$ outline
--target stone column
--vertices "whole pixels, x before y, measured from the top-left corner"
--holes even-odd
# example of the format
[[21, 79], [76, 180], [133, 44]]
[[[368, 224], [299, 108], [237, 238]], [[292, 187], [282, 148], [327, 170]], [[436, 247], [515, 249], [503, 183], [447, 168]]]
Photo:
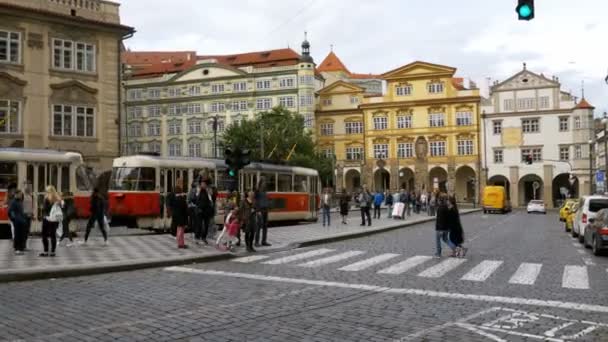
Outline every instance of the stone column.
[[511, 200], [511, 204], [514, 208], [519, 206], [519, 167], [517, 166], [511, 166], [509, 171], [510, 193]]
[[336, 166], [337, 175], [336, 176], [336, 183], [335, 185], [336, 191], [341, 191], [342, 188], [345, 187], [344, 178], [344, 168], [341, 162], [337, 162], [339, 163]]
[[365, 164], [362, 167], [361, 181], [361, 185], [367, 185], [368, 189], [372, 189], [373, 183], [373, 175], [374, 161], [372, 160], [367, 160]]
[[448, 193], [455, 195], [456, 183], [456, 171], [455, 158], [453, 157], [448, 157], [447, 174], [447, 189]]
[[392, 159], [389, 161], [390, 181], [390, 186], [388, 190], [392, 191], [396, 189], [399, 189], [399, 163], [398, 159]]
[[553, 177], [553, 165], [543, 165], [543, 192], [544, 200], [546, 207], [550, 209], [554, 208], [552, 187]]

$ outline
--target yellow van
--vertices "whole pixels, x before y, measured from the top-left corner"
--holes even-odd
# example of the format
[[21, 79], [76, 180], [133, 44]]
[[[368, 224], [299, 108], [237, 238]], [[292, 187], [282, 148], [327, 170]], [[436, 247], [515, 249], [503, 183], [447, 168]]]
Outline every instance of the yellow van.
[[491, 212], [496, 212], [505, 213], [511, 211], [510, 203], [507, 197], [506, 191], [503, 186], [486, 186], [483, 191], [483, 201], [482, 205], [484, 213]]

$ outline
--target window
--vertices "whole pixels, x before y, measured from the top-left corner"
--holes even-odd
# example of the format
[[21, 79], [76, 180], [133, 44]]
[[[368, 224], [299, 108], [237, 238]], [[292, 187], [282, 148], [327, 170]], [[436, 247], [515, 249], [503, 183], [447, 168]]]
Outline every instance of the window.
[[[190, 96], [195, 96], [200, 95], [201, 91], [200, 87], [198, 86], [190, 86], [188, 90]], [[223, 90], [223, 84], [222, 86], [222, 92]]]
[[353, 104], [358, 104], [359, 102], [359, 97], [355, 96], [351, 96], [350, 99], [350, 103]]
[[434, 114], [430, 114], [429, 117], [429, 126], [432, 127], [441, 127], [445, 126], [444, 115], [443, 113], [436, 113]]
[[179, 88], [175, 88], [173, 87], [168, 89], [168, 96], [171, 97], [177, 97], [181, 96], [181, 89]]
[[300, 98], [300, 105], [303, 106], [309, 106], [313, 105], [314, 101], [313, 100], [313, 96], [311, 95], [302, 95]]
[[352, 161], [361, 160], [363, 159], [363, 148], [361, 147], [347, 147], [346, 150], [346, 160]]
[[324, 106], [328, 106], [332, 105], [332, 99], [330, 98], [326, 98], [322, 100]]
[[401, 116], [397, 116], [397, 128], [400, 129], [412, 128], [412, 116], [410, 115], [399, 115]]
[[238, 82], [233, 84], [233, 92], [245, 92], [247, 89], [247, 82]]
[[280, 192], [292, 192], [292, 178], [291, 174], [278, 174], [278, 181], [277, 185], [278, 187], [277, 191]]
[[289, 96], [287, 97], [279, 97], [279, 105], [285, 108], [292, 108], [295, 106], [294, 102], [294, 98], [293, 96]]
[[538, 133], [539, 131], [539, 119], [525, 119], [523, 120], [522, 121], [522, 129], [524, 133]]
[[474, 154], [473, 147], [473, 141], [471, 140], [458, 140], [457, 143], [457, 149], [458, 155], [472, 155]]
[[346, 122], [345, 124], [345, 128], [346, 134], [359, 134], [363, 133], [363, 123], [361, 122]]
[[202, 107], [200, 103], [190, 103], [192, 104], [188, 104], [188, 113], [191, 114], [197, 114], [201, 113], [201, 111]]
[[313, 85], [314, 81], [314, 80], [313, 76], [309, 75], [305, 75], [307, 76], [300, 76], [300, 83], [304, 85]]
[[413, 156], [413, 143], [400, 143], [398, 144], [397, 153], [397, 157], [400, 158], [412, 158]]
[[181, 142], [173, 141], [175, 142], [170, 142], [168, 146], [169, 148], [169, 156], [181, 156], [182, 152], [182, 146]]
[[[211, 93], [217, 94], [215, 93], [220, 93], [224, 92], [224, 84], [212, 84], [211, 87]], [[246, 82], [245, 85], [246, 87]]]
[[539, 97], [539, 107], [545, 109], [543, 108], [548, 108], [550, 107], [549, 100], [550, 99], [549, 96], [541, 96], [543, 97]]
[[569, 150], [570, 150], [569, 146], [560, 146], [560, 160], [563, 161], [567, 161], [570, 159], [569, 154]]
[[577, 159], [582, 159], [582, 149], [580, 145], [575, 145], [574, 148], [574, 158]]
[[559, 131], [561, 132], [568, 131], [569, 129], [569, 118], [567, 117], [560, 117], [559, 120]]
[[53, 39], [53, 68], [90, 72], [95, 72], [96, 67], [95, 54], [95, 45], [81, 42], [76, 42], [68, 40], [57, 39]]
[[574, 128], [576, 129], [580, 129], [581, 127], [581, 121], [580, 117], [576, 116], [578, 117], [574, 117]]
[[493, 127], [493, 134], [497, 135], [502, 133], [502, 121], [498, 120], [494, 121], [492, 121]]
[[320, 133], [322, 136], [326, 136], [333, 135], [333, 127], [334, 127], [333, 123], [322, 123], [320, 126]]
[[188, 153], [190, 157], [196, 157], [200, 158], [202, 156], [201, 151], [201, 144], [198, 142], [192, 142], [188, 143]]
[[456, 112], [456, 122], [457, 126], [468, 126], [472, 125], [472, 113], [470, 112]]
[[220, 112], [224, 112], [225, 110], [225, 104], [220, 102], [212, 102], [211, 104], [210, 111], [213, 113]]
[[17, 134], [21, 132], [20, 125], [21, 121], [20, 102], [13, 101], [7, 100], [0, 100], [0, 134]]
[[374, 129], [379, 130], [384, 130], [388, 128], [388, 118], [386, 117], [374, 117], [373, 119], [374, 125]]
[[534, 162], [541, 162], [542, 160], [542, 148], [526, 148], [521, 150], [521, 154], [522, 162], [525, 162], [526, 158], [528, 155], [532, 156], [533, 163]]
[[188, 122], [188, 133], [191, 134], [197, 134], [201, 133], [201, 121], [199, 120], [192, 120]]
[[535, 105], [535, 99], [533, 98], [519, 98], [521, 99], [517, 99], [517, 105], [518, 109], [534, 109]]
[[147, 124], [148, 130], [148, 135], [151, 136], [160, 136], [161, 134], [161, 124], [158, 122], [150, 122]]
[[502, 164], [504, 161], [504, 151], [501, 149], [497, 149], [499, 150], [494, 150], [494, 163], [498, 164]]
[[514, 100], [512, 99], [505, 99], [504, 102], [504, 110], [507, 111], [511, 111], [515, 108], [513, 108]]
[[258, 80], [256, 83], [256, 88], [259, 89], [270, 89], [271, 87], [271, 81], [269, 80]]
[[138, 142], [134, 142], [134, 143], [129, 144], [129, 150], [131, 154], [139, 154], [143, 149], [143, 144]]
[[61, 105], [53, 105], [53, 135], [60, 136], [95, 137], [94, 130], [95, 112], [93, 108], [88, 107]]
[[248, 109], [248, 102], [246, 101], [236, 101], [232, 103], [232, 110], [235, 111], [243, 111]]
[[21, 34], [18, 32], [0, 31], [0, 62], [17, 63], [21, 63]]
[[444, 141], [431, 141], [430, 144], [430, 155], [433, 157], [441, 156], [445, 156], [446, 154], [446, 142]]
[[159, 106], [148, 106], [147, 109], [147, 113], [149, 117], [157, 117], [161, 116], [161, 107]]
[[259, 109], [271, 109], [272, 105], [272, 99], [270, 98], [258, 98], [256, 102], [256, 108]]
[[170, 121], [168, 124], [168, 134], [171, 135], [180, 135], [181, 133], [182, 124], [180, 120], [173, 120], [175, 121]]
[[334, 153], [332, 148], [323, 148], [325, 149], [321, 149], [321, 155], [325, 157], [326, 158], [333, 158]]
[[143, 99], [143, 90], [141, 89], [132, 89], [128, 90], [128, 99], [131, 100], [139, 100]]
[[373, 145], [374, 153], [374, 158], [379, 159], [384, 159], [388, 158], [388, 144], [375, 144]]
[[411, 95], [412, 91], [412, 89], [411, 85], [396, 85], [396, 95], [399, 96], [404, 96]]
[[142, 116], [142, 111], [143, 113], [142, 107], [128, 107], [127, 115], [128, 119], [134, 119], [141, 118]]
[[310, 128], [314, 126], [314, 114], [305, 114], [305, 119], [304, 124], [306, 128]]
[[290, 88], [294, 87], [295, 82], [294, 79], [295, 78], [283, 78], [279, 80], [279, 87], [282, 88]]
[[150, 88], [152, 89], [148, 89], [148, 98], [154, 99], [156, 98], [160, 98], [161, 96], [161, 92], [159, 88]]
[[158, 142], [152, 142], [148, 143], [148, 151], [153, 152], [160, 153], [161, 151], [161, 144]]
[[436, 82], [428, 84], [428, 92], [431, 93], [442, 93], [444, 88], [443, 83], [439, 82]]
[[13, 183], [18, 184], [18, 171], [16, 162], [10, 162], [0, 161], [0, 189], [7, 189], [9, 185]]
[[178, 109], [179, 105], [174, 104], [170, 104], [169, 106], [168, 104], [168, 115], [177, 115], [178, 111]]

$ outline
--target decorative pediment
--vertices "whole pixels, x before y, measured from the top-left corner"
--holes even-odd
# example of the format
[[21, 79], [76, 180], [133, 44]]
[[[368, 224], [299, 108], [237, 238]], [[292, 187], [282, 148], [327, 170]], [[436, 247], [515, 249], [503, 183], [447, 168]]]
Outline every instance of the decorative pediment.
[[492, 91], [508, 90], [526, 88], [538, 88], [559, 87], [559, 83], [557, 81], [549, 79], [542, 75], [543, 74], [539, 75], [528, 70], [525, 69], [506, 80], [493, 86], [492, 87]]
[[226, 65], [211, 63], [205, 63], [196, 65], [177, 74], [170, 79], [169, 82], [196, 80], [206, 80], [221, 77], [239, 76], [248, 75], [245, 71]]
[[433, 135], [428, 138], [430, 142], [431, 141], [442, 141], [447, 139], [447, 136], [438, 134], [434, 134], [436, 135]]
[[456, 136], [457, 140], [471, 140], [475, 138], [475, 135], [474, 135], [470, 133], [461, 133]]
[[73, 104], [90, 104], [94, 105], [97, 104], [97, 100], [96, 96], [99, 90], [90, 87], [78, 81], [73, 80], [69, 81], [50, 85], [51, 89], [52, 89], [51, 98], [52, 103]]
[[390, 139], [382, 137], [378, 137], [378, 138], [373, 139], [373, 143], [376, 144], [388, 144]]
[[363, 93], [365, 89], [355, 84], [346, 82], [341, 80], [336, 82], [335, 82], [328, 86], [322, 89], [318, 93], [321, 95], [348, 94]]
[[401, 143], [413, 143], [415, 141], [414, 137], [410, 136], [399, 136], [401, 137], [397, 137], [397, 141]]
[[331, 124], [335, 123], [335, 120], [334, 120], [330, 118], [325, 118], [318, 120], [318, 123], [321, 124], [331, 123]]
[[9, 74], [5, 72], [0, 72], [0, 98], [15, 99], [24, 98], [23, 89], [27, 83], [27, 81], [22, 80]]
[[354, 140], [352, 141], [345, 142], [345, 146], [350, 147], [363, 147], [363, 142]]
[[441, 106], [433, 106], [428, 108], [428, 112], [429, 114], [438, 113], [444, 113], [446, 112], [446, 108]]
[[472, 111], [474, 110], [474, 107], [470, 105], [460, 105], [456, 107], [455, 108], [457, 112]]
[[456, 68], [419, 61], [414, 62], [390, 71], [382, 75], [382, 79], [387, 80], [415, 79], [428, 78], [435, 78], [452, 77], [456, 71]]
[[372, 116], [375, 117], [388, 117], [388, 112], [384, 111], [376, 111], [372, 113]]
[[344, 122], [362, 122], [363, 120], [363, 116], [353, 116], [349, 117], [348, 116], [345, 120], [344, 118]]
[[413, 108], [411, 107], [401, 107], [396, 110], [397, 115], [413, 115]]

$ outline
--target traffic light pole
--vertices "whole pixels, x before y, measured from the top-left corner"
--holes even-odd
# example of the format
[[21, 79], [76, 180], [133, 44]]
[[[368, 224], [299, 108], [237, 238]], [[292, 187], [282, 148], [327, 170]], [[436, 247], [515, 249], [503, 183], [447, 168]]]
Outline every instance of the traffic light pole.
[[213, 155], [216, 160], [218, 157], [217, 152], [218, 148], [217, 143], [217, 137], [218, 119], [218, 115], [216, 114], [213, 118], [213, 123], [214, 141], [214, 148]]

